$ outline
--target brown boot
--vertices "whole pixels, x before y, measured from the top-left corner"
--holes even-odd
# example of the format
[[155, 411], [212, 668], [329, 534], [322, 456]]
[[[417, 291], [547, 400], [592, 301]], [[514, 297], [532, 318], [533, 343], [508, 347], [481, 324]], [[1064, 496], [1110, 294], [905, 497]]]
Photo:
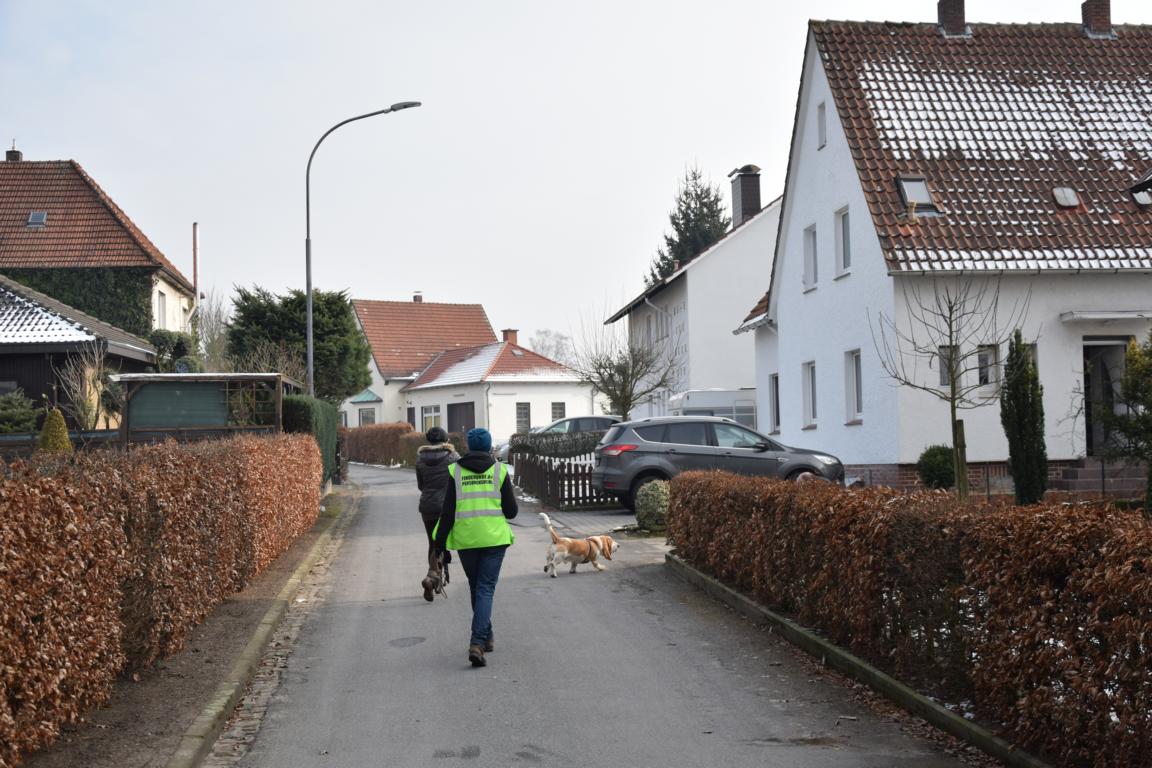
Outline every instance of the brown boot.
[[482, 667], [486, 665], [486, 661], [484, 657], [484, 651], [480, 645], [469, 645], [468, 654], [468, 659], [473, 667]]
[[494, 633], [489, 635], [489, 636], [484, 643], [483, 647], [483, 651], [486, 653], [494, 651]]

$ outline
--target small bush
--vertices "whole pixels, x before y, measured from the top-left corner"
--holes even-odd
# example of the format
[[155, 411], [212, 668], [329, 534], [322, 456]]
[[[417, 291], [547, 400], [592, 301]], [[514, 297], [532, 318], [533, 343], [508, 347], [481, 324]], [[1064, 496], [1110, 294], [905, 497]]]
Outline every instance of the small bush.
[[283, 398], [283, 427], [285, 432], [310, 434], [317, 440], [323, 462], [324, 474], [322, 483], [330, 479], [336, 479], [339, 472], [337, 445], [337, 431], [339, 423], [339, 414], [336, 406], [326, 401], [305, 395], [289, 395]]
[[937, 489], [950, 488], [955, 485], [955, 473], [952, 447], [945, 445], [934, 445], [925, 449], [920, 456], [917, 465], [918, 474], [921, 482], [925, 487]]
[[38, 440], [37, 449], [42, 452], [67, 454], [73, 452], [73, 446], [71, 442], [62, 412], [57, 408], [51, 408], [48, 413]]
[[23, 392], [18, 389], [12, 392], [0, 396], [0, 434], [27, 434], [35, 431], [39, 411], [32, 400], [24, 396]]
[[636, 495], [636, 514], [637, 522], [641, 528], [654, 532], [663, 532], [665, 528], [670, 496], [669, 483], [663, 480], [653, 480], [642, 485]]

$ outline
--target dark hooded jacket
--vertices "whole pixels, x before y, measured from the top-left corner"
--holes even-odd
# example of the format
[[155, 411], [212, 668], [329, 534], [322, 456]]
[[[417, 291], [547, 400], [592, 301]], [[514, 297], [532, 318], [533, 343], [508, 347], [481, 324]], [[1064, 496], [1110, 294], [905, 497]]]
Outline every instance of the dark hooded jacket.
[[[445, 549], [448, 535], [455, 521], [456, 513], [456, 494], [455, 483], [449, 478], [444, 496], [435, 542], [436, 547], [441, 550]], [[509, 471], [501, 485], [501, 508], [506, 519], [514, 519], [518, 513], [518, 506]], [[458, 461], [461, 466], [473, 472], [484, 472], [496, 462], [489, 452], [470, 452]]]
[[418, 487], [421, 492], [419, 511], [423, 519], [430, 521], [436, 520], [440, 516], [446, 488], [450, 485], [449, 465], [460, 458], [450, 443], [419, 446], [415, 469]]

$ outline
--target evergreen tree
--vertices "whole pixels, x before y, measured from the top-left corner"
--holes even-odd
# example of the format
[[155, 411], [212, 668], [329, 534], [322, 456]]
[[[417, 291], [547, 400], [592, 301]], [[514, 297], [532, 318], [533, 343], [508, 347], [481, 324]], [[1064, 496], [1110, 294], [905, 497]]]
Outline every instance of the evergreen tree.
[[1108, 449], [1108, 455], [1114, 458], [1146, 462], [1147, 484], [1144, 502], [1145, 515], [1152, 519], [1152, 330], [1142, 345], [1133, 340], [1129, 343], [1125, 358], [1125, 368], [1120, 381], [1120, 391], [1117, 398], [1118, 403], [1125, 406], [1125, 413], [1117, 413], [1112, 409], [1104, 409], [1105, 422], [1118, 438], [1115, 445]]
[[38, 440], [37, 450], [46, 453], [60, 453], [69, 454], [73, 452], [73, 448], [63, 414], [58, 408], [52, 408], [48, 412]]
[[22, 390], [18, 389], [12, 392], [0, 396], [0, 434], [28, 433], [34, 432], [38, 414], [38, 410], [34, 402], [25, 396]]
[[1024, 505], [1041, 501], [1047, 488], [1047, 458], [1044, 432], [1043, 391], [1035, 366], [1022, 339], [1021, 331], [1017, 328], [1010, 342], [1001, 397], [1001, 422], [1009, 444], [1009, 469], [1014, 481], [1017, 503]]
[[677, 263], [682, 267], [721, 238], [727, 231], [732, 219], [726, 215], [723, 197], [719, 187], [714, 187], [705, 182], [702, 171], [697, 166], [686, 171], [678, 193], [674, 210], [670, 213], [671, 233], [664, 236], [665, 244], [654, 259], [646, 283], [652, 285], [675, 271]]
[[[364, 389], [371, 381], [368, 365], [370, 353], [366, 340], [357, 326], [353, 309], [346, 292], [313, 291], [314, 371], [316, 396], [336, 404]], [[259, 287], [250, 290], [239, 287], [234, 303], [234, 312], [228, 327], [228, 353], [236, 370], [249, 370], [244, 362], [256, 356], [261, 357], [269, 347], [278, 347], [288, 356], [304, 357], [306, 353], [306, 297], [303, 291], [296, 290], [285, 296], [279, 296]]]

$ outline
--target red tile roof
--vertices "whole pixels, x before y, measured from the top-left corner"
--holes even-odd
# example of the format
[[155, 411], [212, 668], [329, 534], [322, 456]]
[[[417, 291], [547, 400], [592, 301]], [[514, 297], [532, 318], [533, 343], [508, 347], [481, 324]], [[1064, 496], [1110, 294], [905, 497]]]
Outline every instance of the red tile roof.
[[[1088, 39], [1079, 24], [1007, 25], [971, 24], [972, 36], [944, 38], [935, 24], [812, 22], [812, 32], [890, 271], [1057, 269], [1152, 269], [1152, 210], [1138, 206], [1128, 189], [1152, 167], [1152, 26], [1114, 26], [1115, 39]], [[902, 174], [925, 177], [941, 213], [937, 215], [908, 215], [895, 181]], [[1067, 210], [1056, 206], [1053, 189], [1070, 186], [1079, 194], [1081, 205]]]
[[[75, 161], [0, 161], [0, 268], [69, 268], [134, 267], [159, 268], [191, 294], [194, 287]], [[34, 211], [47, 212], [47, 218], [44, 227], [32, 228], [27, 226], [29, 214]]]
[[422, 371], [437, 354], [445, 350], [481, 345], [495, 341], [496, 337], [482, 305], [420, 302], [354, 300], [353, 304], [359, 321], [364, 330], [376, 364], [384, 378], [405, 378]]
[[447, 350], [436, 357], [433, 361], [406, 389], [436, 386], [449, 386], [512, 378], [548, 381], [576, 381], [579, 374], [566, 366], [518, 345], [503, 341], [475, 347]]

